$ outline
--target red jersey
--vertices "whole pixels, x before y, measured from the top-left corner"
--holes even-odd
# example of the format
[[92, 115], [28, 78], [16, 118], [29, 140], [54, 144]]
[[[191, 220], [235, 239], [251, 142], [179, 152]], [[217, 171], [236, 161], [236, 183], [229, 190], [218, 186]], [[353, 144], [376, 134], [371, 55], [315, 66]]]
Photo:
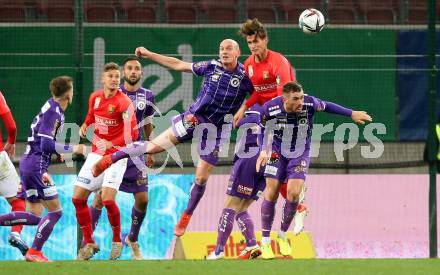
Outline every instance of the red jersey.
[[[8, 138], [7, 142], [10, 144], [15, 144], [16, 138], [16, 124], [13, 118], [9, 108], [3, 95], [1, 91], [0, 92], [0, 115], [5, 125], [6, 131], [7, 129]], [[4, 147], [2, 139], [0, 138], [0, 151], [3, 151]], [[0, 128], [0, 136], [1, 138], [1, 126]]]
[[104, 139], [111, 142], [114, 146], [106, 151], [105, 154], [109, 154], [117, 151], [116, 146], [124, 146], [138, 139], [138, 130], [136, 118], [134, 114], [134, 108], [130, 99], [120, 90], [111, 98], [105, 98], [103, 89], [93, 92], [90, 96], [88, 113], [85, 120], [85, 124], [88, 126], [93, 123], [95, 123], [94, 136], [92, 144], [92, 152], [100, 154], [104, 152], [98, 152], [96, 145], [95, 146], [97, 140]]
[[281, 54], [274, 51], [268, 50], [267, 58], [258, 63], [255, 60], [254, 55], [249, 56], [244, 63], [246, 73], [250, 78], [255, 89], [250, 98], [246, 102], [247, 109], [256, 103], [262, 105], [267, 101], [279, 95], [282, 95], [282, 88], [284, 84], [290, 81], [295, 81], [295, 76], [293, 72], [292, 67], [288, 60]]

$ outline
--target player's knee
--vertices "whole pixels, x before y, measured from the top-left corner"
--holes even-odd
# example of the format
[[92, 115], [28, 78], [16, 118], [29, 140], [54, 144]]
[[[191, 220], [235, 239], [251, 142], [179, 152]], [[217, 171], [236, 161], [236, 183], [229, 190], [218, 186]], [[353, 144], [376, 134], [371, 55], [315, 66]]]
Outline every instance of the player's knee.
[[195, 180], [195, 184], [201, 185], [203, 185], [201, 186], [206, 185], [208, 178], [206, 177], [200, 176], [196, 176]]
[[83, 199], [81, 199], [73, 197], [72, 199], [72, 203], [73, 203], [75, 207], [86, 205], [87, 205], [87, 200]]
[[290, 201], [298, 201], [299, 199], [300, 190], [294, 189], [290, 190], [288, 190], [287, 193], [287, 199]]

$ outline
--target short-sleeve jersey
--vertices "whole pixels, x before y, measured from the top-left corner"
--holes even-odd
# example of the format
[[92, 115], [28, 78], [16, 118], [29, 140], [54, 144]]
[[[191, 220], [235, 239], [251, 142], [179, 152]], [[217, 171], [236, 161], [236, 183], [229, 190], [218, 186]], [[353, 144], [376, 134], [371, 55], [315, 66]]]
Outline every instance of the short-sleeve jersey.
[[253, 86], [249, 78], [245, 73], [243, 65], [240, 62], [235, 69], [231, 71], [224, 69], [221, 62], [216, 60], [196, 62], [192, 64], [192, 70], [195, 75], [204, 77], [203, 84], [195, 102], [190, 106], [189, 111], [195, 114], [204, 116], [215, 124], [220, 124], [224, 123], [225, 114], [235, 114], [241, 106], [247, 94], [253, 92]]

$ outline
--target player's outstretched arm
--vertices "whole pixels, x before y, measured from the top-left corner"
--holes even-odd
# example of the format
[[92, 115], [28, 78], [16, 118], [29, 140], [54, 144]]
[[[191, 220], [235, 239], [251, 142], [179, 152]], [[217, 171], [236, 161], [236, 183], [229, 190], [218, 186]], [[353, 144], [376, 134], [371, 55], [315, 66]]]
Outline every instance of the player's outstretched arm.
[[149, 50], [144, 47], [138, 47], [135, 51], [136, 56], [147, 59], [149, 59], [161, 65], [166, 67], [177, 71], [188, 72], [192, 72], [191, 67], [191, 63], [185, 62], [176, 58], [163, 55], [155, 53]]
[[372, 118], [369, 114], [364, 111], [353, 111], [351, 117], [354, 122], [360, 124], [365, 124], [365, 122], [372, 122]]

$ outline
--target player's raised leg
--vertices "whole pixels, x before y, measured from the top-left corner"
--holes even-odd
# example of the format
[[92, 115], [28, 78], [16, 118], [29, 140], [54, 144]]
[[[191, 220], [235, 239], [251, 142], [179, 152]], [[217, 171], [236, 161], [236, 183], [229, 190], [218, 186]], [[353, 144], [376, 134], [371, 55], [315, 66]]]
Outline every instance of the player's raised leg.
[[174, 229], [174, 234], [179, 237], [183, 235], [185, 232], [190, 220], [193, 213], [204, 194], [206, 187], [207, 181], [214, 167], [215, 166], [202, 159], [200, 159], [196, 171], [195, 179], [192, 185], [191, 189], [188, 203], [186, 208], [182, 214], [180, 219], [176, 225]]

